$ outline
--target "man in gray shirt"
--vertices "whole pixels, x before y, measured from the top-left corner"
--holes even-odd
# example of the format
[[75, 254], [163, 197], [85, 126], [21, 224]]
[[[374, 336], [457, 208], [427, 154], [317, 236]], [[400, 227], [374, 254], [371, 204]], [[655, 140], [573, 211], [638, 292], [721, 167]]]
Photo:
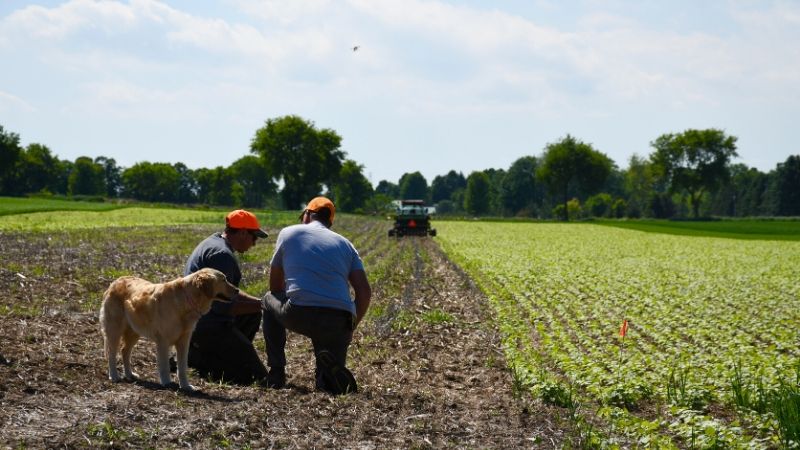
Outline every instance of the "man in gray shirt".
[[[286, 384], [285, 359], [286, 329], [311, 337], [316, 359], [316, 388], [336, 395], [357, 391], [357, 384], [352, 374], [346, 367], [347, 353], [355, 328], [365, 315], [370, 302], [371, 290], [360, 256], [350, 241], [331, 230], [335, 214], [334, 204], [326, 197], [316, 197], [309, 202], [300, 217], [301, 224], [285, 227], [278, 235], [270, 270], [270, 292], [262, 299], [264, 308], [263, 325], [269, 370], [268, 385], [280, 389]], [[350, 298], [350, 285], [354, 288], [355, 298]]]

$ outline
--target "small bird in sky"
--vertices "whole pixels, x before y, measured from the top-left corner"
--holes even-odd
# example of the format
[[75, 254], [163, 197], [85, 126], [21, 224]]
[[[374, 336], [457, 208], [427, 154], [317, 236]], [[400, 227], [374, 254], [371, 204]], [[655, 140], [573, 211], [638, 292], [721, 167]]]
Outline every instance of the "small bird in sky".
[[358, 51], [360, 47], [359, 45], [355, 45], [352, 49], [353, 52]]

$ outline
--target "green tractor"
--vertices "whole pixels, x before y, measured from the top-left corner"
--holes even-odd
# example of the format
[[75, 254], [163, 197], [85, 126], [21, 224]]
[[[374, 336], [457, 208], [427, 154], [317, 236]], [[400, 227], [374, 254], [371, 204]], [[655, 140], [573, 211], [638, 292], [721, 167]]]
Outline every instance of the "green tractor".
[[436, 230], [430, 227], [430, 222], [431, 214], [436, 210], [432, 207], [425, 206], [424, 200], [401, 200], [395, 201], [396, 209], [394, 220], [394, 227], [387, 232], [390, 237], [401, 237], [410, 235], [417, 236], [436, 236]]

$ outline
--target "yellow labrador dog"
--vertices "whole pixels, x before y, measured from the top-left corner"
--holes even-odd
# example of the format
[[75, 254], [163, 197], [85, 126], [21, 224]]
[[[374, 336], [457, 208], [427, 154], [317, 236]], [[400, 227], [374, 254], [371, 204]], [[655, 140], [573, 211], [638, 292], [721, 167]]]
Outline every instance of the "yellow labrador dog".
[[127, 380], [135, 380], [138, 376], [132, 372], [130, 358], [132, 349], [142, 335], [156, 342], [158, 368], [160, 383], [165, 386], [170, 385], [169, 351], [172, 346], [176, 348], [179, 385], [181, 390], [194, 391], [187, 378], [187, 363], [189, 342], [198, 319], [210, 310], [212, 301], [217, 300], [230, 301], [238, 292], [238, 288], [228, 282], [224, 274], [218, 270], [206, 268], [184, 277], [162, 284], [152, 283], [140, 278], [128, 276], [117, 278], [105, 292], [99, 317], [105, 341], [105, 350], [108, 361], [108, 376], [111, 381], [120, 381], [120, 375], [117, 369], [117, 356], [121, 341], [124, 376]]

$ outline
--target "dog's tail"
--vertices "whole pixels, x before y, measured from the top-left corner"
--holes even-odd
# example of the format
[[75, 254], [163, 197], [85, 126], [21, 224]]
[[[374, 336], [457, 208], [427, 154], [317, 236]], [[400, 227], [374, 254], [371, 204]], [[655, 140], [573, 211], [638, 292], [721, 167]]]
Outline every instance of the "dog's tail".
[[103, 294], [102, 305], [99, 313], [99, 317], [102, 333], [107, 340], [115, 341], [119, 342], [119, 336], [110, 336], [110, 334], [119, 334], [125, 319], [124, 302], [125, 295], [127, 290], [125, 281], [121, 279], [116, 279]]

